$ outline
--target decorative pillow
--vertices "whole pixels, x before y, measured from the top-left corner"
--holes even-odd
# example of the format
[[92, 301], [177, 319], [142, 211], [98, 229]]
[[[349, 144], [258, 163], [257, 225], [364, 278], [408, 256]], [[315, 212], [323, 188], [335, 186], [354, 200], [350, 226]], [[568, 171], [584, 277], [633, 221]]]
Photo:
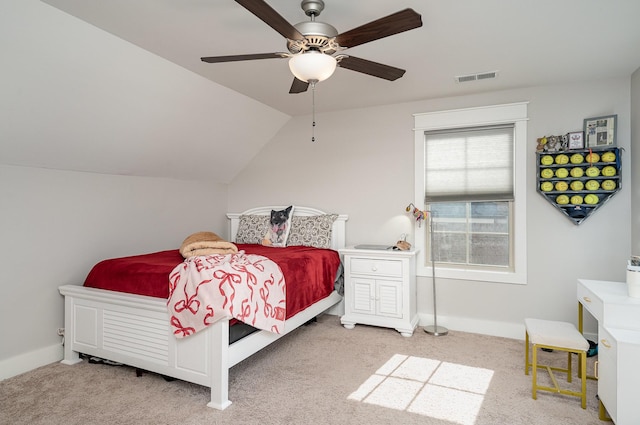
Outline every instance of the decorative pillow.
[[235, 241], [236, 243], [251, 244], [260, 244], [269, 226], [269, 221], [270, 217], [266, 215], [241, 215], [239, 218], [239, 223]]
[[320, 248], [331, 248], [332, 227], [339, 214], [326, 214], [315, 216], [299, 216], [293, 217], [292, 221], [291, 230], [287, 244], [291, 246], [295, 245], [299, 245]]
[[269, 221], [269, 225], [262, 241], [262, 245], [276, 247], [287, 247], [287, 241], [291, 228], [291, 223], [293, 215], [293, 206], [290, 206], [280, 211], [272, 210]]

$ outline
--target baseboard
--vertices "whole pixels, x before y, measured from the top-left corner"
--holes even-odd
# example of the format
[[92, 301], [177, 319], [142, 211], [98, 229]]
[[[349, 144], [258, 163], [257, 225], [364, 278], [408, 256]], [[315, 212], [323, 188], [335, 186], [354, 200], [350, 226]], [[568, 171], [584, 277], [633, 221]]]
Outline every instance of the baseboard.
[[[459, 317], [438, 316], [438, 325], [443, 326], [451, 330], [524, 340], [524, 324], [482, 320]], [[55, 344], [50, 346], [0, 361], [0, 381], [58, 361], [63, 360], [63, 345]], [[419, 326], [433, 325], [433, 315], [419, 314]], [[342, 302], [329, 309], [326, 313], [341, 316], [344, 312], [344, 306]], [[597, 342], [597, 335], [585, 334], [586, 338]]]
[[[514, 323], [475, 319], [462, 317], [450, 316], [439, 316], [437, 318], [439, 326], [443, 326], [450, 330], [455, 330], [463, 332], [475, 333], [479, 334], [524, 340], [525, 327], [523, 323]], [[434, 321], [432, 315], [419, 314], [419, 326], [433, 325]]]
[[60, 343], [49, 346], [0, 361], [0, 381], [58, 361], [62, 360], [63, 356], [63, 347]]

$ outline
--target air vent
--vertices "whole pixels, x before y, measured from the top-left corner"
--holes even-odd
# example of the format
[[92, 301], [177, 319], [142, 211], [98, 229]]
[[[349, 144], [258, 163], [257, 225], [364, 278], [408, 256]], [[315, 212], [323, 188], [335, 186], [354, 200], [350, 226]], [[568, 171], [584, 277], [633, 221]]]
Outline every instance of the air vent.
[[456, 82], [459, 83], [474, 81], [490, 79], [496, 78], [498, 74], [498, 71], [491, 71], [487, 72], [465, 75], [455, 77]]

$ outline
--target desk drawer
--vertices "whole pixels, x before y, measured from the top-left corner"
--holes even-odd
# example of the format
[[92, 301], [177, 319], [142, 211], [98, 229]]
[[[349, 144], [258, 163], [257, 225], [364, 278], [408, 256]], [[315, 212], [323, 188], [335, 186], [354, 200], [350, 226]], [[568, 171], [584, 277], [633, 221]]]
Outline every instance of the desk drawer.
[[589, 289], [579, 282], [577, 286], [577, 296], [578, 300], [591, 314], [597, 321], [602, 323], [604, 306], [603, 301]]
[[360, 274], [375, 275], [393, 277], [402, 277], [402, 261], [398, 260], [367, 259], [363, 258], [352, 258], [350, 262], [351, 273], [356, 274]]

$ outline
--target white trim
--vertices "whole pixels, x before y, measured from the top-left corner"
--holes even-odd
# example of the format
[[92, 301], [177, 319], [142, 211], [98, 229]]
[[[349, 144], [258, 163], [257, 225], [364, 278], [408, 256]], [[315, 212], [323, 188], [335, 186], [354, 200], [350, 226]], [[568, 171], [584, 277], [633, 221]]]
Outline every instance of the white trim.
[[55, 344], [40, 349], [29, 352], [0, 361], [0, 381], [4, 380], [46, 365], [60, 361], [63, 357], [63, 348], [62, 344]]
[[[415, 180], [414, 206], [424, 206], [424, 131], [510, 123], [515, 124], [514, 133], [515, 144], [514, 149], [514, 196], [515, 196], [513, 213], [514, 221], [513, 234], [514, 252], [514, 272], [503, 272], [453, 269], [442, 266], [436, 267], [436, 274], [438, 278], [521, 284], [526, 284], [527, 271], [526, 238], [526, 195], [527, 109], [528, 102], [518, 103], [414, 114], [415, 156]], [[414, 230], [416, 249], [426, 252], [425, 233], [414, 222]], [[427, 267], [419, 257], [417, 261], [417, 276], [432, 276], [431, 267]]]
[[[525, 329], [524, 322], [509, 322], [486, 320], [480, 320], [476, 318], [472, 318], [459, 316], [448, 316], [438, 315], [438, 324], [450, 330], [485, 335], [523, 340], [525, 335]], [[433, 324], [433, 316], [430, 314], [419, 314], [419, 326], [427, 326]], [[597, 334], [589, 333], [584, 333], [584, 337], [593, 341], [597, 341]]]

